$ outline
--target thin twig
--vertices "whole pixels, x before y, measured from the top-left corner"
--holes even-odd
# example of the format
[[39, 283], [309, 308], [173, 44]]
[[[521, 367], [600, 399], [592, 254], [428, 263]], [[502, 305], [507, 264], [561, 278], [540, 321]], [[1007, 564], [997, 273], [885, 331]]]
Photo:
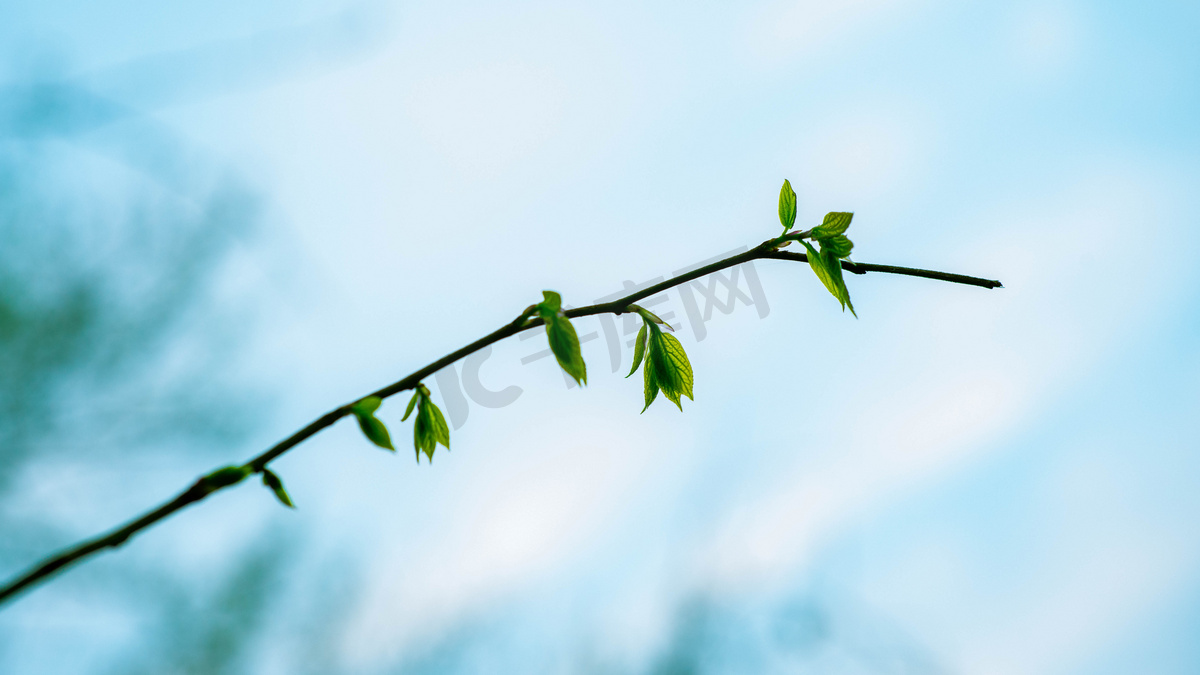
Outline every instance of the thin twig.
[[[119, 547], [140, 531], [230, 485], [214, 484], [208, 475], [199, 479], [175, 498], [121, 527], [63, 550], [4, 585], [0, 592], [0, 605], [23, 590], [69, 566], [104, 549]], [[768, 241], [750, 250], [682, 274], [610, 302], [566, 310], [565, 314], [572, 318], [604, 314], [622, 314], [638, 301], [715, 272], [754, 260], [771, 259], [808, 262], [805, 254], [777, 250], [782, 238]], [[501, 340], [542, 324], [541, 318], [532, 318], [532, 306], [511, 322], [481, 338], [368, 395], [384, 399], [406, 390], [413, 389], [425, 378], [469, 355]], [[270, 462], [349, 414], [351, 404], [346, 404], [327, 413], [246, 463], [252, 473], [261, 473]], [[920, 277], [987, 288], [1003, 287], [999, 281], [929, 270], [842, 261], [843, 270], [856, 274], [876, 272]]]

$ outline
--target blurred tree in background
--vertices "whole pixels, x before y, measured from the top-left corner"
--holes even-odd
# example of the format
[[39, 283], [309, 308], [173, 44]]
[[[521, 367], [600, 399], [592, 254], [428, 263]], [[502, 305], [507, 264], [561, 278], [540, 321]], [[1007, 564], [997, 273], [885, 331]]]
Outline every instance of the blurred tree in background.
[[[249, 301], [232, 303], [219, 292], [220, 275], [260, 222], [258, 201], [252, 190], [196, 154], [154, 122], [52, 74], [38, 73], [0, 89], [0, 374], [0, 508], [4, 521], [0, 565], [11, 572], [89, 530], [71, 527], [78, 513], [102, 506], [88, 503], [96, 483], [127, 484], [197, 455], [203, 464], [237, 449], [252, 427], [244, 406], [264, 403], [232, 374], [237, 342], [248, 328]], [[259, 620], [265, 593], [277, 577], [282, 539], [274, 538], [230, 565], [227, 581], [213, 592], [181, 582], [166, 570], [95, 567], [69, 581], [71, 591], [131, 611], [134, 623], [158, 627], [138, 635], [136, 655], [117, 672], [247, 672], [240, 648]], [[20, 672], [22, 645], [0, 631], [0, 671]]]

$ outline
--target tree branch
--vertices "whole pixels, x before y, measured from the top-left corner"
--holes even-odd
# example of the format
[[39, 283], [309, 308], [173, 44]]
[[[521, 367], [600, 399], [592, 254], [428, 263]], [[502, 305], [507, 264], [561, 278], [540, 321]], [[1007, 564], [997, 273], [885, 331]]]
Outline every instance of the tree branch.
[[[226, 482], [219, 479], [215, 472], [202, 477], [176, 497], [144, 515], [113, 531], [82, 542], [53, 555], [0, 588], [0, 605], [28, 587], [83, 559], [106, 549], [119, 547], [136, 534], [163, 519], [240, 481]], [[771, 259], [807, 262], [807, 254], [779, 251], [778, 246], [785, 240], [781, 237], [764, 243], [750, 250], [693, 270], [610, 302], [566, 310], [566, 316], [573, 318], [603, 314], [623, 314], [638, 301], [715, 272], [754, 260]], [[406, 390], [413, 389], [425, 378], [469, 355], [501, 340], [543, 324], [540, 318], [530, 318], [533, 312], [531, 307], [511, 322], [481, 338], [368, 395], [384, 399]], [[270, 462], [351, 413], [351, 403], [334, 409], [242, 465], [251, 474], [262, 473]], [[1003, 286], [999, 281], [929, 270], [842, 261], [843, 270], [856, 274], [876, 272], [920, 277], [990, 289]]]

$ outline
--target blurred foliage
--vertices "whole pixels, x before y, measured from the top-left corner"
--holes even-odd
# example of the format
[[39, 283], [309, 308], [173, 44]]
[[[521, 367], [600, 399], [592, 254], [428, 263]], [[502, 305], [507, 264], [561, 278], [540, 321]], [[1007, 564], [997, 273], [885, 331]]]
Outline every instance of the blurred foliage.
[[[257, 396], [248, 394], [229, 366], [244, 330], [238, 311], [216, 290], [229, 256], [255, 232], [261, 212], [254, 191], [190, 151], [155, 122], [52, 75], [33, 73], [27, 81], [0, 87], [0, 463], [0, 567], [7, 576], [79, 534], [52, 515], [26, 505], [31, 475], [52, 500], [80, 509], [70, 480], [55, 480], [55, 475], [85, 476], [103, 482], [108, 465], [127, 466], [131, 457], [186, 461], [189, 455], [237, 454], [252, 425], [240, 410]], [[136, 672], [237, 672], [228, 665], [243, 661], [242, 643], [260, 619], [265, 597], [281, 570], [277, 542], [233, 563], [227, 583], [211, 595], [163, 570], [79, 575], [71, 588], [102, 586], [104, 599], [127, 598], [135, 616], [155, 616], [156, 629], [136, 636]], [[10, 642], [2, 660], [19, 653]]]
[[833, 602], [808, 595], [797, 595], [775, 606], [754, 607], [699, 594], [683, 601], [677, 609], [670, 637], [649, 669], [650, 675], [714, 675], [724, 673], [855, 673], [881, 675], [935, 674], [945, 672], [911, 637], [901, 634], [888, 622], [865, 613], [845, 597]]
[[217, 309], [211, 292], [214, 273], [235, 245], [250, 234], [259, 215], [257, 200], [248, 188], [201, 161], [154, 122], [63, 81], [43, 81], [34, 73], [30, 80], [0, 88], [0, 371], [0, 460], [0, 492], [6, 488], [29, 456], [122, 453], [150, 440], [159, 448], [183, 441], [193, 449], [212, 446], [212, 441], [241, 438], [249, 424], [238, 416], [220, 365], [230, 352], [229, 311]]
[[165, 584], [157, 587], [153, 619], [146, 622], [146, 646], [131, 653], [129, 661], [111, 672], [132, 675], [191, 674], [195, 673], [231, 675], [259, 672], [261, 661], [252, 650], [253, 644], [261, 635], [269, 616], [273, 598], [279, 599], [284, 569], [281, 563], [289, 546], [277, 539], [267, 539], [241, 559], [213, 593], [200, 597], [176, 585]]

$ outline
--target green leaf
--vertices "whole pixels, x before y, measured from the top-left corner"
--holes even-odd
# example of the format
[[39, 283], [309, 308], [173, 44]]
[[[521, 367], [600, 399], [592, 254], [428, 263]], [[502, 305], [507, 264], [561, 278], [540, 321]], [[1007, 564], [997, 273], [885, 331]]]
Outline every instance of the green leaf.
[[578, 338], [575, 330], [569, 320], [563, 315], [552, 315], [546, 324], [547, 332], [550, 348], [563, 370], [580, 384], [586, 384], [587, 379], [585, 362], [582, 357]]
[[843, 311], [848, 307], [856, 319], [857, 315], [851, 302], [849, 293], [844, 281], [843, 272], [840, 261], [832, 251], [828, 250], [822, 250], [822, 254], [826, 268], [830, 271], [830, 275], [833, 279], [837, 289], [836, 296], [843, 307]]
[[402, 423], [407, 420], [412, 413], [422, 393], [418, 390], [414, 392], [414, 394], [408, 404], [405, 412], [401, 420]]
[[276, 498], [284, 505], [290, 508], [294, 508], [294, 504], [284, 487], [281, 480], [275, 473], [268, 469], [264, 469], [262, 473], [262, 478], [263, 484], [273, 491]]
[[438, 406], [431, 401], [427, 401], [431, 414], [431, 418], [433, 429], [433, 433], [435, 441], [450, 449], [450, 442], [449, 429], [446, 421]]
[[388, 431], [385, 425], [377, 418], [373, 415], [369, 414], [361, 415], [356, 415], [360, 429], [366, 438], [379, 447], [391, 451], [395, 451]]
[[646, 345], [647, 329], [644, 323], [637, 335], [635, 342], [635, 349], [633, 365], [629, 373], [626, 377], [630, 377], [637, 369], [642, 362], [646, 349]]
[[544, 301], [538, 305], [539, 313], [556, 313], [560, 311], [562, 302], [561, 295], [556, 292], [548, 290], [543, 290]]
[[792, 188], [789, 181], [785, 179], [780, 192], [778, 207], [779, 217], [785, 232], [791, 229], [794, 224], [796, 218], [797, 202], [796, 194]]
[[672, 335], [653, 329], [649, 337], [649, 363], [654, 371], [654, 380], [667, 398], [673, 402], [682, 410], [681, 396], [686, 396], [693, 400], [693, 373], [690, 363], [681, 343]]
[[373, 443], [382, 448], [394, 451], [395, 449], [392, 443], [386, 426], [375, 417], [374, 413], [381, 405], [382, 399], [375, 396], [369, 396], [351, 405], [350, 410], [355, 416], [362, 433]]
[[369, 415], [374, 413], [381, 406], [382, 399], [376, 396], [368, 396], [358, 401], [351, 406], [351, 411], [357, 415], [365, 414]]
[[836, 258], [847, 258], [853, 248], [853, 242], [843, 235], [835, 235], [835, 236], [820, 240], [821, 248], [824, 251], [828, 250], [832, 252]]
[[801, 241], [807, 251], [807, 257], [811, 268], [830, 293], [840, 300], [840, 296], [837, 285], [827, 267], [825, 260], [820, 253], [816, 250], [806, 241]]
[[250, 467], [246, 466], [233, 466], [231, 465], [218, 469], [203, 477], [202, 481], [207, 491], [209, 492], [238, 483], [247, 477], [252, 471]]
[[828, 291], [837, 299], [844, 310], [848, 306], [857, 319], [856, 313], [851, 302], [847, 287], [844, 282], [840, 260], [836, 256], [832, 250], [824, 249], [820, 252], [816, 251], [808, 242], [802, 241], [807, 251], [807, 256], [811, 267]]
[[825, 217], [822, 224], [812, 230], [812, 237], [819, 240], [830, 237], [842, 234], [847, 230], [850, 225], [854, 213], [846, 212], [830, 212]]
[[586, 366], [583, 360], [576, 331], [561, 309], [562, 304], [561, 295], [553, 291], [543, 290], [544, 301], [535, 306], [545, 325], [550, 347], [558, 362], [565, 372], [581, 385], [586, 385]]
[[645, 411], [656, 398], [660, 388], [655, 378], [654, 369], [648, 360], [646, 364], [643, 368], [644, 380], [644, 392], [645, 404], [642, 413], [646, 412]]
[[417, 415], [414, 421], [414, 446], [416, 453], [416, 457], [418, 464], [420, 456], [423, 451], [429, 456], [431, 462], [433, 451], [436, 446], [436, 440], [433, 436], [432, 431], [432, 423], [430, 419], [430, 414], [422, 399], [418, 407]]

